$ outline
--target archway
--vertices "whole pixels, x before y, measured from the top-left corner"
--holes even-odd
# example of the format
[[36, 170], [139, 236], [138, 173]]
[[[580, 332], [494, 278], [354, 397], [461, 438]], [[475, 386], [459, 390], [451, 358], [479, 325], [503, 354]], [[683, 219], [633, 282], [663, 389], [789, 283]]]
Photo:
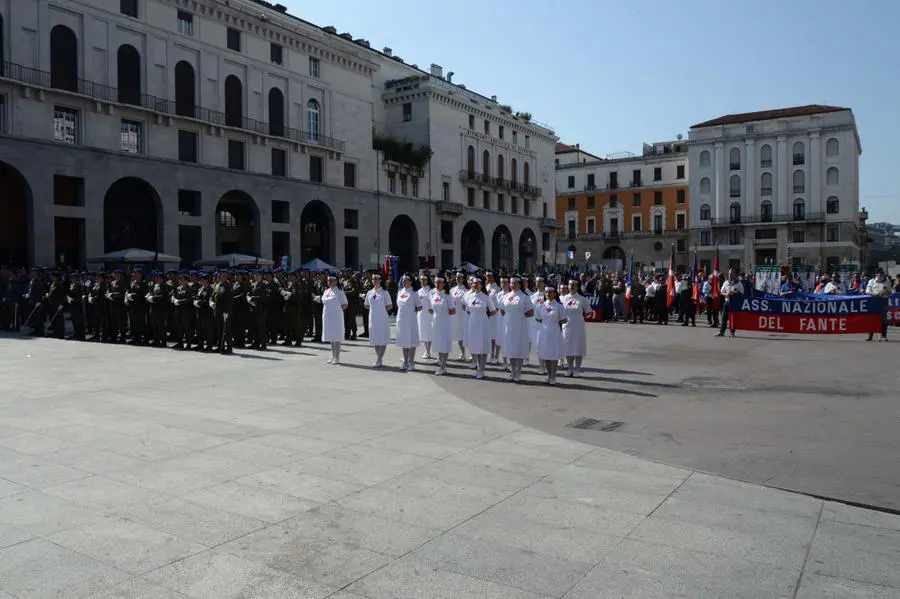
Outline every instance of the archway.
[[477, 222], [473, 221], [469, 221], [463, 228], [461, 232], [461, 262], [466, 263], [471, 263], [477, 266], [484, 267], [484, 246], [485, 240], [483, 230]]
[[408, 272], [415, 273], [418, 269], [418, 235], [416, 226], [409, 216], [402, 214], [394, 218], [389, 229], [389, 253], [398, 257], [398, 268], [400, 272]]
[[195, 71], [193, 66], [189, 62], [182, 60], [176, 64], [174, 73], [175, 77], [175, 109], [177, 115], [195, 118], [196, 114], [195, 108], [196, 104], [196, 92]]
[[225, 79], [224, 92], [225, 116], [225, 126], [242, 127], [243, 123], [243, 87], [239, 78], [234, 75], [230, 75]]
[[533, 272], [537, 265], [538, 248], [535, 233], [529, 228], [525, 228], [520, 235], [518, 247], [519, 259], [519, 270], [522, 272]]
[[284, 97], [282, 91], [278, 88], [272, 87], [269, 92], [268, 100], [269, 135], [283, 137], [285, 128], [285, 118]]
[[499, 225], [495, 230], [492, 236], [492, 268], [495, 270], [503, 269], [507, 271], [511, 270], [513, 265], [512, 244], [512, 237], [508, 228], [503, 225]]
[[6, 264], [12, 266], [29, 266], [29, 248], [30, 244], [29, 233], [31, 229], [29, 216], [32, 196], [31, 190], [26, 179], [17, 169], [6, 163], [0, 161], [0, 215], [4, 215], [0, 220], [0, 264]]
[[69, 28], [63, 25], [57, 25], [52, 28], [50, 35], [50, 83], [52, 88], [61, 89], [74, 92], [78, 92], [78, 77], [79, 73], [78, 64], [78, 41], [74, 32]]
[[620, 267], [624, 267], [626, 255], [624, 251], [621, 247], [617, 246], [610, 246], [604, 250], [602, 257], [603, 260], [617, 260], [621, 261]]
[[248, 193], [238, 190], [232, 190], [222, 195], [217, 204], [216, 211], [216, 254], [240, 253], [257, 256], [259, 255], [260, 242], [258, 225], [259, 215], [258, 208], [254, 200]]
[[121, 45], [117, 52], [118, 101], [124, 104], [141, 105], [141, 57], [137, 49], [128, 44]]
[[305, 263], [314, 259], [318, 259], [333, 265], [335, 257], [334, 251], [335, 235], [334, 217], [329, 207], [321, 201], [313, 200], [306, 204], [301, 214], [301, 262]]
[[105, 193], [103, 213], [104, 233], [104, 252], [111, 252], [131, 248], [135, 248], [153, 251], [161, 251], [160, 234], [160, 226], [162, 221], [160, 217], [161, 203], [156, 190], [145, 180], [133, 177], [127, 177], [115, 181]]

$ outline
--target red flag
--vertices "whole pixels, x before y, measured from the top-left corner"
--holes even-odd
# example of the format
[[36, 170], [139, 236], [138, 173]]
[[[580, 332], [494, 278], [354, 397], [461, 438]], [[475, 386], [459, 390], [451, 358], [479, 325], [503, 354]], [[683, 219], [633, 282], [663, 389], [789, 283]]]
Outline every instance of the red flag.
[[720, 307], [720, 287], [719, 282], [720, 274], [719, 251], [718, 245], [717, 244], [714, 258], [712, 278], [711, 284], [712, 288], [713, 304], [714, 309], [718, 310]]
[[675, 302], [675, 247], [673, 243], [670, 259], [667, 283], [667, 307], [671, 308]]

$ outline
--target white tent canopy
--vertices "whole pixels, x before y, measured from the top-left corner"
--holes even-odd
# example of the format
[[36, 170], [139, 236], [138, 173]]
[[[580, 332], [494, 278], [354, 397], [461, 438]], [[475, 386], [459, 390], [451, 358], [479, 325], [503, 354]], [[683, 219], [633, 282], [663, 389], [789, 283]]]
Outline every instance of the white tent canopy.
[[250, 255], [235, 253], [220, 255], [210, 259], [196, 261], [194, 265], [227, 266], [233, 267], [236, 266], [271, 266], [275, 263], [273, 261], [265, 258]]
[[86, 262], [95, 263], [178, 263], [182, 260], [180, 257], [152, 251], [134, 248], [130, 248], [104, 254], [97, 257], [89, 258]]

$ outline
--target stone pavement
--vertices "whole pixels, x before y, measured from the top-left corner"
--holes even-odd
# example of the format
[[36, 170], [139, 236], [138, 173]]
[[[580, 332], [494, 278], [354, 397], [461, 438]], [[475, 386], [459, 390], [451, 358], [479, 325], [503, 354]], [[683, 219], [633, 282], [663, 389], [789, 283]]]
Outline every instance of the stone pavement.
[[[349, 347], [342, 367], [325, 366], [324, 345], [224, 356], [0, 336], [0, 598], [186, 599], [359, 599], [704, 598], [896, 599], [900, 593], [900, 517], [671, 467], [538, 431], [480, 409], [461, 398], [482, 396], [510, 383], [465, 381], [456, 395], [440, 388], [429, 374], [370, 371], [371, 351], [359, 345]], [[521, 394], [548, 393], [544, 387], [522, 386]], [[397, 350], [390, 349], [387, 361], [397, 363]]]

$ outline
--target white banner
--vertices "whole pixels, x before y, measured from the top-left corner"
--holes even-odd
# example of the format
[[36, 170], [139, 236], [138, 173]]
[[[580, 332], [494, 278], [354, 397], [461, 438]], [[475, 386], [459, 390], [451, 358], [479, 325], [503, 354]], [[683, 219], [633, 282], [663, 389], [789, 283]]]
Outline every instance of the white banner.
[[764, 293], [779, 293], [781, 285], [781, 266], [757, 266], [755, 272], [755, 289]]

